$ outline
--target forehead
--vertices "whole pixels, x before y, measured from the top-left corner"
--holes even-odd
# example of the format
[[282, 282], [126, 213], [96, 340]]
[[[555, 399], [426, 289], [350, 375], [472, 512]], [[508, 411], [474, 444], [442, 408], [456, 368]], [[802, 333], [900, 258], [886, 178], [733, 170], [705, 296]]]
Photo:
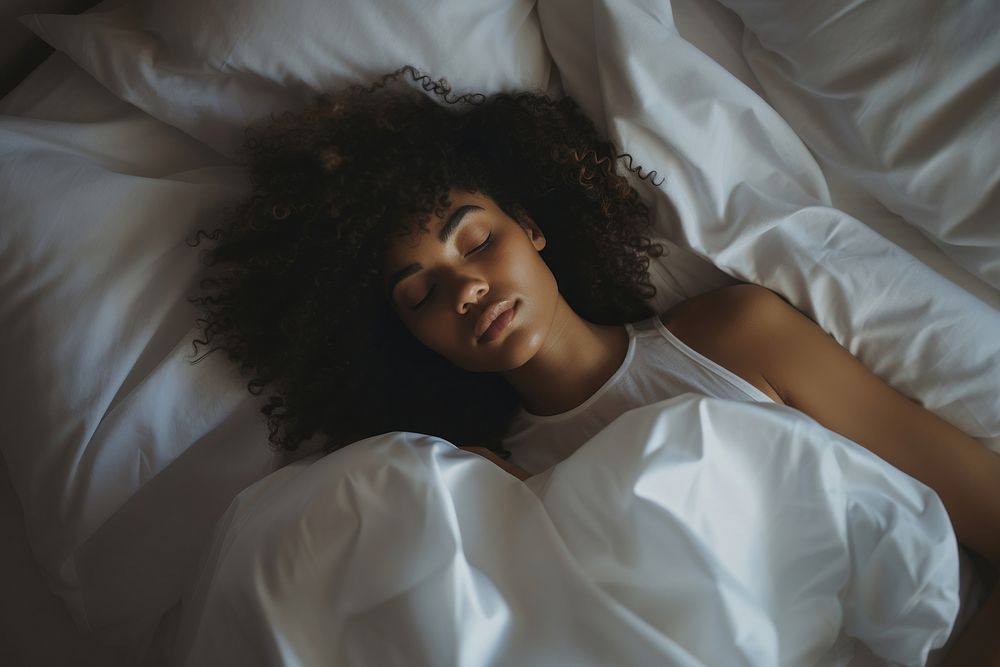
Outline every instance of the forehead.
[[423, 224], [421, 225], [421, 216], [416, 214], [405, 217], [393, 228], [386, 239], [387, 253], [391, 253], [394, 248], [410, 248], [418, 246], [431, 231], [432, 240], [445, 223], [451, 213], [460, 207], [468, 205], [474, 205], [489, 209], [495, 208], [495, 204], [489, 196], [479, 192], [472, 192], [462, 189], [453, 188], [446, 193], [447, 200], [442, 208], [423, 215]]

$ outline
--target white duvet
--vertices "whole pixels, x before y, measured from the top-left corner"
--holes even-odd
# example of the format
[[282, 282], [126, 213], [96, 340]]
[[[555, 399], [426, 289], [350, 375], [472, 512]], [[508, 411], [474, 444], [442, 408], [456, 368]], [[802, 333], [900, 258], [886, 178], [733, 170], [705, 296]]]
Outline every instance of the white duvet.
[[625, 413], [559, 465], [522, 483], [489, 462], [432, 436], [394, 433], [370, 438], [324, 457], [308, 459], [275, 472], [241, 493], [221, 521], [184, 615], [174, 657], [176, 665], [627, 665], [788, 666], [849, 664], [857, 641], [893, 664], [924, 665], [929, 651], [946, 641], [958, 609], [958, 551], [945, 510], [935, 493], [864, 449], [791, 408], [684, 395]]

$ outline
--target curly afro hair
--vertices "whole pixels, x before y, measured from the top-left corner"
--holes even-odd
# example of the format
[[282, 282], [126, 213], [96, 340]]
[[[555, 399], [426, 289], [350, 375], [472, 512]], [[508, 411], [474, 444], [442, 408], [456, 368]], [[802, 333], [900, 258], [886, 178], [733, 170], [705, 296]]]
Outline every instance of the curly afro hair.
[[[441, 215], [450, 205], [446, 193], [453, 187], [486, 194], [509, 216], [519, 207], [536, 221], [550, 242], [540, 254], [556, 278], [562, 296], [581, 317], [597, 324], [622, 324], [654, 315], [647, 301], [656, 294], [648, 275], [649, 260], [664, 251], [647, 236], [650, 213], [626, 178], [614, 170], [620, 156], [569, 96], [557, 100], [530, 92], [449, 96], [450, 87], [407, 65], [372, 82], [319, 96], [308, 109], [271, 116], [262, 127], [249, 128], [239, 157], [249, 170], [251, 195], [228, 210], [220, 228], [195, 233], [193, 247], [203, 237], [217, 242], [200, 257], [208, 269], [197, 296], [187, 299], [199, 307], [200, 344], [227, 353], [255, 397], [268, 387], [272, 392], [263, 408], [272, 447], [291, 451], [320, 431], [328, 451], [375, 434], [396, 430], [434, 434], [458, 444], [480, 443], [498, 452], [500, 439], [520, 404], [516, 393], [499, 375], [463, 371], [421, 344], [403, 327], [384, 294], [381, 272], [387, 239], [403, 230], [407, 217], [425, 229], [432, 214]], [[407, 73], [423, 90], [404, 80]]]

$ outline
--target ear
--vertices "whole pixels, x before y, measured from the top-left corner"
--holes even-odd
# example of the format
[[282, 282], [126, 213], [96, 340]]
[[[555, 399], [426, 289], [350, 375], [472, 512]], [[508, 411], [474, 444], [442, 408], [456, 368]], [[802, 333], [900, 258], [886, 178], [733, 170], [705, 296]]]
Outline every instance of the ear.
[[519, 204], [514, 207], [515, 219], [522, 228], [537, 251], [541, 251], [546, 246], [546, 239], [540, 228], [535, 222]]

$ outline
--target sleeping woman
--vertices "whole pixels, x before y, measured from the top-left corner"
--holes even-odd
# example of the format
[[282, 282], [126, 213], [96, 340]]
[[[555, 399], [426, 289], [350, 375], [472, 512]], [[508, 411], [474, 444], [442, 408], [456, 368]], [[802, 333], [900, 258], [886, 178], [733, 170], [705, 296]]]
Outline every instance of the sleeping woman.
[[[451, 96], [447, 87], [406, 66], [373, 82], [321, 97], [306, 110], [285, 113], [249, 131], [243, 153], [253, 187], [248, 198], [230, 210], [223, 226], [204, 236], [216, 243], [205, 255], [210, 272], [193, 301], [202, 311], [203, 345], [225, 352], [247, 378], [250, 393], [272, 392], [263, 408], [273, 446], [292, 451], [319, 432], [328, 451], [381, 432], [410, 431], [439, 435], [489, 459], [521, 480], [559, 462], [623, 412], [689, 391], [732, 400], [784, 403], [859, 444], [938, 492], [961, 543], [995, 565], [1000, 559], [1000, 456], [885, 384], [824, 331], [775, 293], [752, 283], [727, 286], [687, 299], [663, 313], [652, 312], [648, 265], [663, 249], [650, 240], [650, 213], [626, 178], [614, 170], [619, 154], [569, 98], [555, 100], [531, 93]], [[954, 650], [954, 665], [1000, 664], [1000, 596], [995, 591]], [[426, 91], [406, 85], [407, 74]]]

